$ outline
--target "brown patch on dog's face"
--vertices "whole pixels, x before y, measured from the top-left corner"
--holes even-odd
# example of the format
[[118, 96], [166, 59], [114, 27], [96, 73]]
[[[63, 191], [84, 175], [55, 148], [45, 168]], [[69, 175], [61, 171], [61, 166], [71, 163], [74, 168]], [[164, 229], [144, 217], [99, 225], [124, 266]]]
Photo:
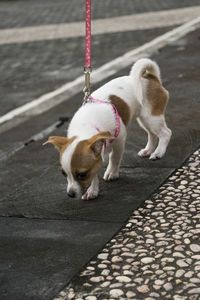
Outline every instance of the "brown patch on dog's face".
[[71, 159], [71, 172], [75, 180], [85, 189], [90, 185], [92, 180], [94, 177], [99, 171], [102, 166], [102, 158], [101, 156], [102, 148], [106, 139], [111, 139], [113, 138], [109, 132], [103, 132], [98, 134], [87, 140], [80, 141], [77, 145]]
[[63, 153], [68, 146], [74, 141], [76, 137], [69, 138], [57, 136], [52, 136], [50, 137], [49, 137], [47, 141], [44, 144], [43, 142], [43, 146], [49, 143], [53, 144], [60, 153], [60, 158], [61, 158]]
[[123, 122], [126, 127], [130, 121], [131, 115], [130, 109], [128, 105], [124, 100], [119, 97], [115, 95], [110, 95], [109, 98], [110, 99], [112, 104], [114, 104]]
[[152, 74], [145, 72], [142, 77], [148, 79], [149, 81], [147, 88], [147, 96], [149, 103], [151, 107], [151, 112], [153, 116], [158, 116], [164, 114], [168, 101], [168, 92], [162, 85], [158, 78]]

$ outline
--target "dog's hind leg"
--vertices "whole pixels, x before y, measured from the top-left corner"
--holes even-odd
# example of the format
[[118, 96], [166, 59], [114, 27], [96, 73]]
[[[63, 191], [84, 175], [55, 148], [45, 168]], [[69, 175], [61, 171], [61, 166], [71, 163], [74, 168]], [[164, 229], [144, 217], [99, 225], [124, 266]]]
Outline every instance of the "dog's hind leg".
[[158, 145], [154, 152], [151, 154], [150, 159], [153, 160], [163, 157], [166, 151], [168, 145], [171, 138], [172, 133], [170, 129], [167, 126], [165, 120], [164, 115], [157, 117], [153, 116], [151, 121], [153, 130], [159, 140]]
[[137, 118], [138, 124], [147, 132], [148, 136], [148, 140], [145, 148], [140, 150], [138, 153], [139, 156], [142, 157], [149, 157], [154, 151], [157, 145], [157, 136], [152, 132], [148, 123], [149, 122], [145, 122], [145, 118], [144, 120], [141, 116], [141, 118]]

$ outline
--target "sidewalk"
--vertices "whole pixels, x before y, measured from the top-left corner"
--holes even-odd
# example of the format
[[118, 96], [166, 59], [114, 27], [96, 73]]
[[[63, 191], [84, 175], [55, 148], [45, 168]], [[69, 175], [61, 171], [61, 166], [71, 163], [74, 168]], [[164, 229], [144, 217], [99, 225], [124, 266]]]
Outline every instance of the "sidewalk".
[[[139, 158], [137, 153], [145, 145], [146, 135], [134, 121], [129, 128], [126, 150], [121, 167], [119, 180], [109, 184], [100, 179], [100, 195], [98, 199], [87, 202], [68, 198], [66, 192], [66, 179], [61, 175], [57, 153], [50, 147], [42, 148], [42, 142], [46, 140], [49, 127], [52, 135], [64, 136], [70, 119], [82, 102], [82, 94], [78, 93], [68, 100], [37, 116], [32, 117], [0, 135], [0, 295], [1, 300], [49, 300], [54, 298], [94, 300], [113, 299], [117, 297], [134, 299], [165, 299], [188, 300], [177, 296], [180, 291], [180, 297], [192, 296], [191, 300], [199, 299], [199, 236], [199, 192], [198, 170], [199, 152], [195, 153], [188, 162], [184, 162], [200, 146], [199, 109], [199, 42], [200, 28], [193, 32], [157, 51], [152, 57], [160, 65], [164, 86], [171, 92], [166, 117], [168, 125], [172, 130], [173, 136], [165, 157], [157, 162]], [[0, 69], [0, 75], [5, 70], [8, 85], [4, 86], [1, 104], [2, 109], [9, 110], [11, 105], [17, 106], [29, 101], [36, 95], [59, 86], [71, 73], [62, 68], [65, 59], [64, 46], [69, 43], [69, 69], [73, 71], [74, 78], [79, 74], [83, 57], [77, 54], [79, 42], [66, 39], [58, 42], [51, 41], [45, 49], [46, 42], [28, 44], [26, 48], [21, 44], [13, 46], [9, 53], [10, 45], [0, 47], [7, 59], [7, 64], [13, 64], [13, 69], [6, 67], [6, 62]], [[94, 39], [96, 52], [95, 57], [97, 66], [102, 65], [103, 58], [108, 61], [170, 29], [149, 30], [102, 35]], [[41, 2], [39, 0], [30, 2], [39, 12], [44, 2], [48, 8], [42, 19], [42, 14], [35, 14], [36, 18], [26, 18], [22, 10], [16, 27], [46, 25], [50, 24], [49, 13], [53, 7], [52, 15], [56, 10], [56, 5], [53, 0]], [[120, 0], [119, 8], [114, 1], [107, 1], [108, 7], [105, 17], [118, 16], [136, 13], [143, 7], [143, 13], [151, 8], [142, 1], [127, 0], [127, 6], [123, 5], [124, 1]], [[169, 7], [165, 2], [150, 0], [154, 11], [179, 7], [179, 1], [169, 1]], [[20, 0], [10, 6], [4, 0], [3, 4], [10, 17], [23, 6], [27, 8], [25, 1]], [[131, 65], [117, 73], [115, 77], [128, 74]], [[80, 11], [74, 16], [70, 16], [69, 21], [80, 21]], [[69, 118], [64, 124], [58, 120], [63, 115]], [[54, 20], [58, 22], [66, 21], [63, 10], [63, 19], [59, 21], [59, 12]], [[22, 60], [18, 60], [17, 53], [22, 49]], [[102, 19], [102, 9], [94, 16]], [[95, 4], [100, 8], [103, 2], [95, 0]], [[73, 57], [78, 57], [73, 66], [70, 61]], [[59, 5], [66, 5], [66, 1], [59, 0]], [[72, 6], [79, 1], [68, 1]], [[33, 53], [31, 63], [28, 57]], [[97, 88], [103, 81], [92, 87]], [[183, 1], [190, 6], [191, 1]], [[29, 66], [34, 66], [29, 74]], [[44, 72], [52, 73], [46, 77]], [[81, 277], [80, 270], [85, 273]], [[16, 66], [15, 62], [22, 63]], [[47, 55], [41, 56], [47, 51]]]

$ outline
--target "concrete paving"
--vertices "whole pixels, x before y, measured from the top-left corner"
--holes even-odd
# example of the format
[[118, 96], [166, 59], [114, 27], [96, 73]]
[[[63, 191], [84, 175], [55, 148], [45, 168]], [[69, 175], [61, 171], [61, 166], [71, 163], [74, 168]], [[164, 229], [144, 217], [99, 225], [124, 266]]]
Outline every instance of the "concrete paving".
[[[0, 243], [1, 247], [0, 278], [0, 287], [1, 299], [17, 300], [26, 299], [53, 299], [71, 279], [111, 238], [122, 226], [134, 209], [138, 208], [166, 179], [174, 170], [178, 168], [200, 143], [199, 112], [199, 70], [197, 70], [199, 49], [199, 30], [196, 31], [158, 51], [153, 57], [160, 65], [164, 84], [170, 93], [170, 100], [167, 112], [167, 121], [174, 134], [166, 155], [162, 160], [154, 162], [137, 157], [137, 152], [144, 146], [146, 139], [145, 133], [134, 123], [130, 126], [126, 151], [122, 164], [120, 181], [107, 184], [101, 181], [101, 194], [97, 200], [88, 202], [69, 199], [66, 194], [66, 182], [60, 173], [57, 154], [50, 147], [46, 148], [41, 147], [44, 137], [36, 141], [30, 140], [32, 136], [55, 123], [60, 126], [55, 128], [53, 134], [65, 135], [65, 128], [69, 121], [56, 123], [61, 115], [70, 118], [81, 103], [82, 95], [78, 94], [66, 102], [59, 105], [39, 116], [34, 117], [14, 128], [1, 134], [0, 168], [1, 192], [0, 208], [1, 216]], [[43, 72], [36, 72], [31, 75], [30, 85], [25, 84], [23, 92], [25, 96], [30, 92], [31, 80], [36, 80], [35, 84], [31, 91], [39, 89], [44, 93]], [[132, 47], [132, 40], [126, 32], [123, 36], [123, 49], [104, 50], [108, 61], [120, 52]], [[137, 45], [151, 38], [143, 31], [137, 31], [132, 34]], [[23, 1], [17, 1], [20, 5], [9, 6], [5, 1], [4, 6], [11, 14], [13, 7], [17, 11]], [[96, 60], [100, 66], [103, 59], [100, 49]], [[116, 76], [128, 74], [129, 68], [124, 68]], [[64, 47], [54, 55], [54, 59], [58, 61]], [[28, 74], [22, 68], [19, 75], [26, 79]], [[114, 39], [110, 40], [110, 36], [103, 36], [102, 40], [110, 42], [114, 43]], [[29, 3], [36, 6], [42, 8], [38, 1]], [[54, 87], [55, 76], [52, 80], [48, 85]], [[51, 2], [44, 1], [45, 5], [55, 5]], [[113, 12], [113, 16], [120, 16], [119, 12]], [[152, 36], [156, 35], [159, 31], [152, 31]], [[161, 5], [158, 10], [163, 9], [163, 0]], [[10, 72], [10, 80], [15, 73]], [[18, 100], [11, 102], [19, 105]], [[28, 55], [33, 52], [30, 47]], [[29, 20], [25, 20], [21, 23], [25, 24]], [[78, 21], [78, 17], [71, 21]], [[127, 11], [121, 14], [128, 15]], [[42, 23], [41, 19], [36, 24]], [[57, 84], [62, 83], [58, 79]], [[8, 90], [4, 90], [5, 96]], [[20, 99], [19, 94], [15, 97]]]

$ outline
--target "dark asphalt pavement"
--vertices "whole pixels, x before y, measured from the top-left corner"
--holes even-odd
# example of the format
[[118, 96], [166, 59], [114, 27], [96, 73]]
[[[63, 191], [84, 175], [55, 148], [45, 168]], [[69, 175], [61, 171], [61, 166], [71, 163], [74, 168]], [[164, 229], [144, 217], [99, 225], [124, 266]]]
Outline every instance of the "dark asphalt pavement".
[[[65, 39], [46, 41], [38, 41], [26, 43], [3, 45], [0, 46], [0, 74], [3, 74], [0, 79], [1, 87], [1, 96], [0, 116], [4, 115], [7, 112], [59, 87], [66, 82], [73, 80], [83, 72], [84, 58], [84, 38], [75, 37], [71, 39]], [[30, 1], [19, 0], [15, 1], [1, 1], [0, 10], [0, 29], [21, 28], [28, 26], [36, 26], [63, 23], [84, 21], [84, 0], [76, 0], [70, 1], [60, 0], [56, 2], [51, 0], [39, 1]], [[105, 34], [93, 36], [92, 43], [92, 62], [93, 68], [97, 68], [103, 64], [152, 39], [170, 29], [167, 26], [162, 28], [116, 33]], [[165, 1], [143, 0], [131, 1], [133, 0], [102, 1], [92, 0], [92, 19], [107, 18], [139, 13], [186, 7], [200, 4], [200, 0], [195, 0], [195, 2], [188, 0]]]
[[[130, 126], [126, 149], [121, 169], [121, 177], [117, 182], [105, 183], [101, 180], [99, 198], [93, 201], [85, 202], [81, 200], [74, 200], [67, 197], [65, 180], [62, 176], [59, 167], [57, 153], [50, 147], [42, 148], [43, 140], [30, 142], [27, 146], [23, 146], [32, 136], [57, 121], [59, 117], [64, 115], [71, 118], [75, 110], [81, 105], [82, 95], [78, 94], [68, 101], [57, 106], [42, 115], [32, 118], [9, 131], [1, 133], [0, 166], [0, 185], [1, 189], [0, 210], [0, 299], [18, 300], [25, 299], [43, 300], [52, 299], [70, 280], [103, 246], [121, 227], [130, 215], [133, 209], [137, 208], [144, 200], [148, 198], [175, 169], [181, 165], [200, 143], [199, 108], [199, 81], [200, 75], [198, 67], [199, 57], [200, 30], [196, 30], [180, 40], [169, 45], [156, 53], [153, 57], [161, 67], [163, 82], [170, 93], [170, 100], [167, 111], [167, 122], [173, 133], [173, 137], [166, 154], [162, 160], [153, 162], [146, 159], [142, 159], [137, 156], [137, 152], [145, 145], [146, 135], [135, 122]], [[142, 31], [141, 40], [139, 31], [132, 33], [135, 38], [134, 48], [161, 32], [153, 31], [151, 36]], [[123, 35], [124, 48], [107, 55], [107, 61], [132, 47], [127, 36]], [[62, 126], [56, 129], [52, 134], [65, 135], [67, 122]], [[25, 85], [24, 94], [30, 94], [29, 84]], [[97, 56], [99, 65], [103, 64], [100, 51]], [[129, 73], [128, 68], [121, 71], [117, 76]], [[21, 5], [23, 1], [14, 1], [13, 5], [18, 9], [17, 2]], [[43, 91], [43, 86], [37, 83], [35, 87]], [[19, 146], [22, 148], [14, 154], [11, 152]], [[28, 77], [21, 69], [19, 76]], [[55, 60], [59, 60], [60, 51], [55, 56]], [[163, 9], [164, 2], [162, 1], [159, 9]], [[50, 88], [57, 87], [48, 82]], [[12, 85], [10, 72], [9, 84]], [[21, 27], [28, 23], [26, 19]], [[112, 39], [107, 43], [113, 43]], [[36, 77], [33, 72], [32, 78]], [[53, 0], [48, 3], [52, 5]], [[10, 157], [6, 158], [8, 152]], [[9, 1], [3, 4], [8, 5]], [[5, 89], [5, 98], [7, 93]]]

